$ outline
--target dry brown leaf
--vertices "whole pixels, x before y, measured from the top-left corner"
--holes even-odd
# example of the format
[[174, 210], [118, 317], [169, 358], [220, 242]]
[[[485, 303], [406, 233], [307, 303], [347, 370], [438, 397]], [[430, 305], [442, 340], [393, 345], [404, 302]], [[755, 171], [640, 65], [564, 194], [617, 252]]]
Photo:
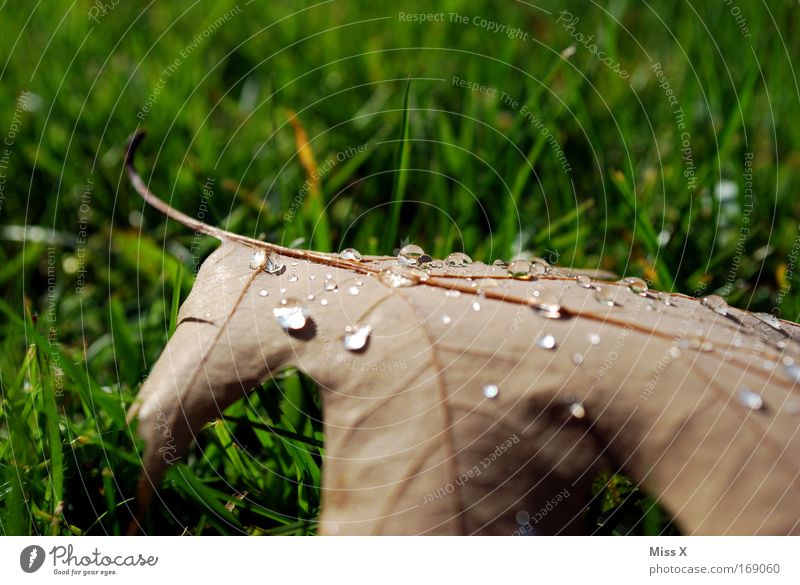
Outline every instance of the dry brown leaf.
[[[545, 534], [583, 533], [591, 480], [602, 468], [623, 471], [661, 500], [686, 534], [784, 534], [800, 532], [799, 449], [800, 398], [795, 387], [800, 359], [796, 325], [687, 297], [641, 291], [636, 284], [593, 282], [554, 270], [533, 280], [510, 279], [505, 268], [477, 264], [431, 267], [426, 283], [394, 288], [383, 269], [397, 269], [396, 258], [366, 258], [361, 262], [274, 246], [197, 224], [156, 200], [132, 169], [132, 147], [127, 160], [132, 181], [147, 200], [183, 223], [221, 238], [223, 243], [202, 266], [192, 292], [180, 310], [178, 328], [148, 378], [133, 411], [146, 442], [145, 474], [139, 495], [145, 502], [171, 460], [182, 454], [201, 426], [266, 378], [290, 365], [310, 374], [322, 393], [326, 442], [320, 532], [330, 534], [510, 534], [521, 531], [519, 511], [533, 518], [523, 529]], [[280, 299], [297, 299], [306, 315], [306, 325], [294, 331], [281, 326], [272, 311], [285, 308]], [[287, 268], [279, 275], [251, 268], [252, 255], [262, 249]], [[372, 327], [364, 350], [346, 350], [344, 335], [358, 325]]]

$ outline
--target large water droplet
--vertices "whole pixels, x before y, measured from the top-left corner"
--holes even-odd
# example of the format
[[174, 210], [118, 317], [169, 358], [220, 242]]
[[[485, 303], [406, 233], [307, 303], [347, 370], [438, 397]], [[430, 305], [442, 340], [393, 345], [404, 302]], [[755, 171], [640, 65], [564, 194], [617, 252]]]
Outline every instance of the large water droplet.
[[702, 304], [719, 315], [726, 316], [728, 312], [728, 305], [726, 301], [721, 297], [717, 295], [710, 295], [702, 299]]
[[609, 288], [602, 288], [596, 291], [594, 296], [597, 302], [604, 306], [609, 307], [616, 307], [621, 306], [619, 302], [616, 301], [616, 296], [613, 291]]
[[363, 350], [366, 346], [370, 335], [372, 331], [372, 326], [368, 325], [361, 325], [353, 327], [349, 326], [346, 329], [347, 333], [344, 335], [343, 340], [345, 349], [355, 352]]
[[378, 274], [377, 279], [384, 284], [392, 288], [398, 288], [414, 286], [429, 279], [429, 275], [424, 271], [412, 268], [385, 268]]
[[577, 419], [582, 419], [585, 417], [586, 413], [584, 406], [579, 402], [576, 401], [569, 404], [568, 409], [570, 415]]
[[409, 244], [400, 249], [397, 257], [399, 265], [408, 266], [415, 266], [421, 263], [419, 262], [425, 254], [423, 249], [419, 246], [414, 244]]
[[637, 277], [627, 277], [619, 281], [619, 283], [628, 288], [632, 292], [636, 294], [643, 295], [648, 291], [648, 286], [646, 282], [642, 279]]
[[257, 250], [251, 254], [249, 267], [253, 270], [260, 270], [266, 266], [267, 260], [267, 254], [265, 250]]
[[457, 267], [463, 267], [468, 265], [472, 263], [472, 259], [467, 255], [461, 252], [455, 252], [448, 255], [445, 259], [445, 263], [450, 266]]
[[536, 345], [540, 348], [550, 350], [555, 349], [557, 345], [556, 339], [553, 335], [548, 333], [549, 334], [543, 334], [537, 339]]
[[280, 327], [286, 330], [291, 330], [295, 331], [303, 329], [306, 325], [308, 321], [308, 313], [306, 309], [300, 302], [295, 299], [283, 299], [281, 306], [273, 308], [273, 313]]
[[755, 317], [766, 324], [777, 330], [782, 330], [783, 328], [779, 319], [775, 315], [768, 313], [755, 313]]
[[531, 274], [531, 263], [525, 260], [516, 260], [507, 265], [507, 270], [509, 274], [516, 279], [528, 280], [532, 279], [534, 275]]
[[353, 248], [346, 248], [339, 253], [339, 257], [346, 260], [362, 261], [363, 257], [359, 251]]
[[499, 389], [497, 385], [493, 384], [488, 384], [483, 386], [483, 393], [486, 398], [492, 399], [496, 398], [499, 394]]
[[575, 277], [576, 282], [583, 288], [589, 289], [593, 288], [593, 284], [591, 279], [586, 275], [580, 274]]
[[547, 261], [542, 258], [536, 257], [531, 261], [530, 272], [533, 276], [542, 276], [547, 274], [551, 271], [552, 267]]
[[752, 410], [760, 410], [764, 408], [764, 402], [762, 396], [745, 386], [744, 386], [739, 389], [738, 396], [739, 402], [744, 406]]
[[286, 269], [285, 264], [281, 263], [276, 255], [270, 252], [267, 257], [266, 264], [263, 268], [264, 271], [270, 274], [278, 275], [283, 273]]

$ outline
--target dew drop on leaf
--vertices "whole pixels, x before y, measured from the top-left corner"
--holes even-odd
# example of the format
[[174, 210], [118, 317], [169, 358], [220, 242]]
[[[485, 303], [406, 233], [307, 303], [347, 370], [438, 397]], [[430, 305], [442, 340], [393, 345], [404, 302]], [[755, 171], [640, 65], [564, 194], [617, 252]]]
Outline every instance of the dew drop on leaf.
[[568, 410], [571, 416], [577, 419], [584, 419], [586, 412], [584, 406], [579, 402], [573, 402], [568, 405]]
[[486, 398], [492, 399], [496, 398], [499, 394], [499, 389], [497, 385], [493, 384], [488, 384], [483, 386], [483, 393]]
[[308, 314], [306, 309], [300, 302], [295, 299], [283, 299], [280, 306], [274, 308], [273, 313], [280, 327], [286, 330], [290, 330], [295, 331], [303, 329], [306, 325], [308, 321]]
[[260, 289], [258, 293], [259, 296], [264, 297], [268, 296], [270, 292], [265, 289]]
[[265, 250], [257, 250], [250, 256], [250, 262], [249, 267], [253, 270], [260, 270], [266, 266], [267, 260], [267, 254]]
[[738, 400], [742, 405], [751, 410], [760, 410], [764, 408], [764, 402], [762, 396], [745, 386], [743, 386], [738, 393]]
[[367, 345], [373, 327], [369, 325], [360, 325], [354, 327], [348, 326], [347, 331], [343, 338], [344, 345], [345, 349], [355, 352], [362, 351]]
[[646, 282], [642, 279], [637, 277], [627, 277], [619, 281], [619, 283], [628, 288], [632, 292], [639, 295], [644, 295], [648, 290], [648, 286]]
[[554, 335], [547, 333], [549, 334], [544, 334], [539, 337], [536, 344], [539, 348], [550, 350], [555, 349], [557, 344]]
[[702, 299], [702, 305], [708, 308], [718, 314], [724, 316], [726, 316], [728, 312], [728, 305], [726, 301], [721, 297], [717, 295], [710, 295]]
[[591, 279], [587, 276], [582, 274], [576, 276], [575, 279], [578, 285], [582, 287], [582, 288], [591, 289], [593, 286]]
[[445, 263], [450, 266], [457, 267], [463, 267], [468, 265], [472, 263], [472, 259], [467, 255], [461, 252], [455, 252], [448, 255], [445, 259]]
[[525, 260], [517, 260], [508, 264], [507, 269], [509, 275], [516, 279], [529, 280], [533, 278], [533, 274], [531, 274], [531, 263]]
[[400, 288], [414, 286], [429, 279], [429, 275], [423, 271], [411, 268], [385, 268], [378, 274], [377, 279], [382, 283], [391, 288]]
[[353, 248], [346, 248], [339, 253], [339, 257], [346, 260], [362, 261], [363, 257], [359, 251]]
[[356, 286], [350, 286], [348, 289], [348, 294], [352, 296], [356, 296], [360, 294], [360, 289]]
[[413, 244], [409, 244], [400, 249], [397, 257], [399, 265], [408, 266], [417, 266], [420, 262], [420, 258], [425, 255], [424, 251], [420, 246]]

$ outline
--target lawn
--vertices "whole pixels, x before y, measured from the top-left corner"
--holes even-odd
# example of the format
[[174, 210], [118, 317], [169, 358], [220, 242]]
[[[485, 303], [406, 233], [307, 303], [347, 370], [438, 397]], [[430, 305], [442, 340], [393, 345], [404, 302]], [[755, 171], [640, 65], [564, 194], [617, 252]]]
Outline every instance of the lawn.
[[[0, 379], [0, 534], [121, 534], [129, 521], [141, 450], [124, 414], [174, 329], [176, 312], [200, 264], [217, 245], [145, 207], [122, 173], [125, 139], [139, 127], [148, 132], [139, 163], [153, 190], [182, 212], [226, 229], [281, 244], [330, 251], [351, 247], [370, 254], [390, 254], [406, 242], [417, 243], [437, 258], [462, 250], [478, 261], [540, 256], [562, 266], [593, 267], [647, 279], [656, 288], [694, 295], [721, 294], [731, 305], [799, 320], [800, 298], [795, 294], [800, 180], [800, 90], [792, 59], [800, 53], [800, 15], [794, 3], [674, 2], [541, 3], [473, 1], [429, 3], [319, 2], [53, 2], [0, 4]], [[183, 463], [173, 467], [146, 521], [146, 532], [161, 534], [313, 534], [319, 509], [324, 447], [319, 399], [312, 380], [286, 370], [209, 424]], [[598, 533], [670, 534], [675, 528], [651, 499], [623, 476], [597, 477], [598, 496], [587, 515]]]

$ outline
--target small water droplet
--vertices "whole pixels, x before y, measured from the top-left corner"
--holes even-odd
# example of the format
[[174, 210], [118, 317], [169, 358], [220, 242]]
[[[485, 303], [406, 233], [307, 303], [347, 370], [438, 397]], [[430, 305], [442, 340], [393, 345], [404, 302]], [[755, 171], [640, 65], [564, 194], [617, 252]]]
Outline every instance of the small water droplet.
[[288, 282], [292, 283], [298, 281], [298, 277], [295, 275], [293, 275], [289, 277]]
[[536, 344], [539, 348], [551, 350], [556, 348], [557, 343], [555, 337], [551, 334], [542, 334], [537, 340]]
[[594, 296], [597, 302], [604, 306], [609, 307], [615, 307], [622, 306], [616, 300], [615, 294], [609, 289], [598, 289]]
[[323, 287], [325, 291], [333, 291], [337, 289], [337, 284], [331, 281], [327, 281], [324, 285], [324, 287]]
[[562, 316], [561, 307], [558, 303], [550, 301], [542, 301], [532, 297], [528, 297], [527, 302], [538, 316], [550, 319], [560, 319]]
[[442, 315], [441, 320], [443, 324], [448, 325], [453, 321], [449, 315]]
[[626, 277], [619, 281], [619, 283], [628, 288], [632, 292], [639, 295], [644, 295], [648, 290], [648, 286], [646, 282], [642, 279], [637, 277]]
[[755, 313], [755, 317], [770, 326], [777, 330], [782, 330], [783, 328], [779, 319], [775, 315], [768, 313]]
[[534, 275], [531, 272], [531, 263], [525, 260], [517, 260], [508, 264], [507, 269], [509, 275], [516, 279], [527, 280], [532, 279]]
[[372, 331], [372, 326], [368, 325], [359, 325], [361, 326], [352, 327], [348, 326], [347, 331], [343, 338], [344, 345], [345, 349], [355, 352], [363, 350], [366, 346], [370, 335]]
[[530, 273], [534, 276], [542, 276], [547, 274], [551, 271], [552, 267], [547, 261], [542, 258], [536, 258], [532, 259], [530, 266]]
[[516, 513], [515, 518], [518, 524], [522, 525], [526, 525], [530, 520], [530, 514], [526, 511], [522, 510]]
[[795, 383], [800, 382], [800, 366], [792, 362], [792, 363], [784, 366], [784, 371], [789, 378]]
[[[419, 264], [421, 257], [425, 255], [424, 251], [420, 246], [413, 244], [409, 244], [400, 249], [397, 257], [399, 265], [406, 266], [415, 266]], [[430, 262], [430, 258], [426, 261]]]
[[445, 296], [449, 298], [457, 298], [461, 296], [461, 292], [458, 290], [449, 290], [445, 291]]
[[268, 296], [270, 292], [265, 289], [260, 289], [258, 293], [259, 296], [264, 297]]
[[356, 286], [363, 286], [363, 281], [359, 279], [360, 280], [356, 280], [355, 283]]
[[593, 288], [592, 280], [586, 275], [581, 274], [574, 277], [578, 285], [584, 288], [589, 289]]
[[499, 267], [504, 268], [508, 267], [509, 263], [501, 259], [496, 259], [493, 263], [492, 265], [495, 266]]
[[321, 298], [320, 304], [323, 306], [327, 306], [328, 304], [328, 299], [323, 298], [322, 300]]
[[294, 267], [299, 265], [299, 261], [292, 261], [290, 264], [290, 266]]
[[718, 314], [724, 316], [726, 316], [728, 312], [728, 305], [726, 301], [721, 297], [717, 295], [710, 295], [702, 299], [702, 305], [708, 308]]
[[333, 278], [333, 274], [329, 273], [326, 273], [324, 277], [326, 281], [327, 280], [332, 280]]
[[284, 287], [280, 288], [280, 294], [285, 294], [287, 291], [288, 290]]
[[714, 350], [713, 344], [707, 341], [702, 341], [697, 339], [691, 338], [693, 339], [683, 339], [678, 343], [679, 347], [686, 349], [692, 349], [703, 352], [710, 352]]
[[599, 334], [595, 333], [590, 333], [588, 334], [587, 335], [587, 340], [590, 344], [595, 346], [599, 344], [601, 340]]
[[584, 355], [578, 352], [572, 354], [572, 363], [575, 365], [580, 365], [584, 360]]
[[204, 316], [205, 316], [206, 319], [210, 319], [211, 317], [212, 316], [210, 311], [207, 311]]
[[352, 295], [350, 296], [355, 296], [359, 295], [360, 291], [360, 289], [356, 286], [350, 286], [348, 289], [348, 294]]
[[250, 260], [250, 265], [249, 265], [252, 270], [260, 270], [265, 267], [267, 260], [267, 254], [265, 250], [257, 250], [252, 253]]
[[568, 409], [570, 415], [577, 419], [582, 419], [585, 417], [586, 413], [584, 406], [579, 402], [573, 402], [569, 404]]
[[314, 280], [316, 279], [316, 275], [312, 274], [310, 275], [309, 276], [309, 280]]
[[483, 393], [486, 398], [492, 399], [496, 398], [499, 394], [499, 389], [497, 385], [493, 384], [488, 384], [483, 386]]
[[306, 325], [308, 321], [308, 313], [305, 307], [298, 301], [294, 299], [283, 299], [281, 306], [274, 308], [273, 313], [280, 327], [286, 330], [291, 330], [295, 331], [303, 329]]
[[448, 255], [445, 259], [445, 263], [450, 266], [457, 267], [463, 267], [468, 265], [472, 263], [472, 259], [467, 255], [461, 252], [455, 252]]
[[387, 268], [380, 271], [377, 277], [380, 282], [392, 288], [400, 288], [414, 286], [429, 279], [429, 275], [424, 271], [412, 268]]
[[307, 296], [307, 300], [313, 300], [315, 299], [315, 295], [313, 294], [308, 294]]
[[745, 386], [743, 386], [738, 393], [738, 399], [742, 405], [752, 410], [760, 410], [764, 408], [764, 402], [762, 396]]
[[480, 311], [481, 307], [479, 302], [475, 301], [472, 304], [472, 309], [477, 312], [478, 311]]
[[346, 248], [339, 253], [339, 257], [343, 259], [348, 260], [362, 261], [363, 257], [359, 251], [353, 248]]

